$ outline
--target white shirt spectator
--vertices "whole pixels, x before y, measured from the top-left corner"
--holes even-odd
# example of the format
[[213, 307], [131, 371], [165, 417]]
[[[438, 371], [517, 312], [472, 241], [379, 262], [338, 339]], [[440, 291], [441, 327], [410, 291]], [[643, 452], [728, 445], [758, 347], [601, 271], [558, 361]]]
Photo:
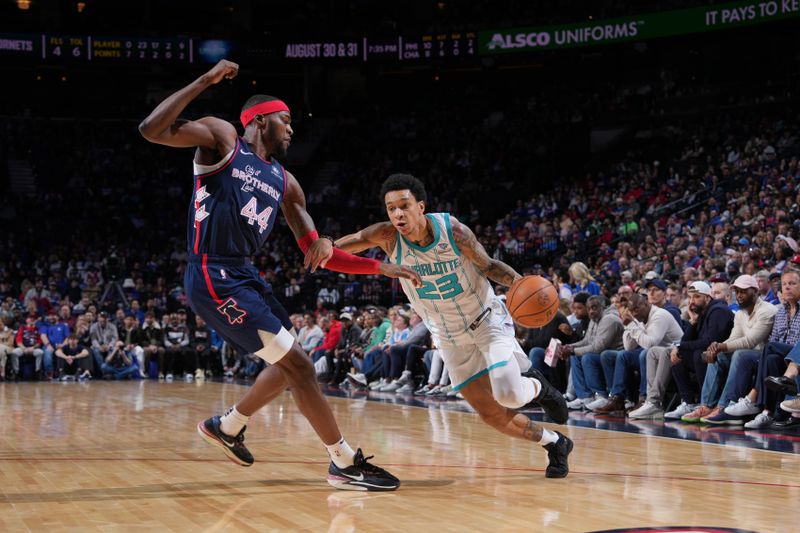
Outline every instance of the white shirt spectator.
[[643, 323], [635, 319], [626, 326], [623, 332], [623, 343], [625, 350], [633, 350], [639, 348], [649, 349], [655, 346], [667, 346], [681, 339], [684, 334], [679, 324], [669, 312], [652, 304], [651, 306], [647, 322]]
[[324, 337], [324, 333], [319, 326], [315, 324], [313, 327], [305, 326], [299, 332], [297, 341], [306, 352], [309, 352], [318, 346], [322, 341]]
[[775, 317], [779, 308], [757, 297], [752, 314], [748, 314], [746, 310], [741, 309], [735, 313], [733, 328], [729, 337], [724, 343], [730, 353], [741, 349], [756, 350], [762, 349], [772, 330]]

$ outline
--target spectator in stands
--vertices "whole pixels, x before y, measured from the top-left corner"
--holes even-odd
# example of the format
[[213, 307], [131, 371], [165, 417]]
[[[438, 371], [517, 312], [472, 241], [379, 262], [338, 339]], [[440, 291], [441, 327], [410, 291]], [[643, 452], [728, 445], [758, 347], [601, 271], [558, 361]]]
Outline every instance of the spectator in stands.
[[412, 393], [414, 389], [413, 373], [422, 362], [424, 354], [428, 349], [430, 335], [427, 328], [417, 313], [412, 308], [409, 312], [407, 319], [401, 315], [400, 320], [407, 321], [410, 328], [410, 332], [406, 339], [396, 342], [389, 347], [390, 368], [389, 377], [392, 381], [380, 392]]
[[304, 319], [302, 313], [295, 313], [290, 316], [290, 320], [292, 324], [292, 329], [291, 333], [293, 333], [297, 339], [304, 325]]
[[41, 277], [37, 277], [34, 284], [25, 294], [23, 304], [26, 309], [32, 303], [36, 306], [37, 312], [40, 315], [46, 313], [50, 306], [50, 291], [45, 288], [43, 279]]
[[66, 324], [70, 331], [74, 331], [76, 326], [77, 318], [72, 314], [71, 309], [69, 304], [62, 304], [59, 309], [59, 318], [60, 322]]
[[[588, 292], [581, 292], [576, 294], [570, 306], [571, 314], [566, 317], [573, 331], [569, 343], [579, 342], [584, 338], [589, 327], [592, 322], [588, 313], [588, 300], [590, 296]], [[566, 380], [567, 384], [565, 398], [569, 401], [573, 401], [577, 398], [572, 381], [572, 374], [569, 370], [569, 357], [563, 354], [559, 351], [559, 359], [564, 361], [563, 367], [560, 362], [556, 367], [557, 372], [560, 367], [566, 372]], [[560, 380], [563, 385], [564, 379]]]
[[115, 312], [114, 316], [111, 320], [111, 322], [117, 329], [119, 334], [125, 326], [125, 320], [126, 314], [124, 310], [118, 307]]
[[432, 345], [430, 350], [426, 351], [423, 358], [424, 363], [428, 371], [428, 379], [426, 384], [415, 392], [414, 395], [436, 396], [448, 392], [449, 375], [441, 356], [441, 351], [437, 347]]
[[780, 407], [783, 411], [789, 412], [792, 416], [777, 428], [781, 429], [794, 428], [800, 426], [800, 397], [798, 393], [800, 381], [800, 344], [798, 344], [786, 355], [786, 359], [787, 368], [783, 376], [767, 378], [769, 384], [776, 390], [795, 397], [792, 399], [788, 399], [781, 402]]
[[[80, 344], [90, 349], [90, 355], [91, 353], [91, 318], [88, 313], [87, 314], [79, 315], [76, 319], [76, 324], [73, 332], [78, 338]], [[93, 368], [94, 360], [90, 366]]]
[[759, 296], [764, 300], [774, 305], [780, 305], [779, 299], [777, 296], [770, 283], [770, 273], [766, 270], [759, 270], [755, 276], [758, 282], [759, 288]]
[[[631, 374], [639, 368], [639, 358], [641, 353], [653, 347], [668, 347], [682, 338], [683, 332], [679, 324], [669, 312], [650, 303], [649, 298], [638, 294], [632, 294], [619, 314], [624, 327], [623, 338], [624, 350], [615, 354], [615, 361], [611, 361], [603, 357], [603, 366], [607, 382], [611, 383], [610, 397], [607, 403], [594, 409], [597, 414], [608, 414], [619, 411], [624, 411], [627, 388], [626, 384], [632, 381]], [[646, 374], [641, 374], [640, 380], [646, 382]]]
[[[313, 349], [309, 355], [316, 366], [318, 376], [327, 374], [334, 369], [328, 364], [332, 362], [333, 352], [341, 339], [342, 329], [342, 325], [340, 321], [335, 319], [330, 316], [324, 316], [320, 321], [321, 328], [324, 333], [323, 339], [319, 346]], [[315, 364], [324, 359], [324, 363]]]
[[254, 354], [248, 354], [241, 356], [241, 361], [242, 367], [238, 374], [240, 377], [249, 378], [253, 378], [257, 376], [265, 366], [264, 360]]
[[[356, 373], [360, 372], [362, 368], [365, 354], [365, 349], [370, 343], [374, 327], [374, 320], [372, 315], [368, 310], [364, 310], [356, 319], [357, 323], [361, 328], [361, 334], [355, 346], [353, 346], [350, 352], [351, 366]], [[351, 384], [354, 384], [348, 372], [348, 380]]]
[[389, 388], [392, 384], [395, 378], [391, 376], [391, 366], [390, 349], [394, 345], [407, 340], [410, 334], [410, 322], [408, 313], [395, 308], [393, 314], [390, 309], [389, 316], [393, 316], [391, 333], [387, 342], [383, 345], [380, 357], [380, 361], [376, 362], [376, 368], [373, 369], [372, 374], [368, 373], [366, 375], [368, 381], [372, 381], [372, 377], [381, 377], [377, 383], [373, 383], [372, 389], [381, 392], [389, 392]]
[[58, 348], [55, 353], [58, 365], [58, 379], [62, 381], [69, 381], [90, 379], [91, 375], [90, 371], [91, 361], [89, 350], [84, 346], [79, 344], [77, 336], [71, 334], [67, 339], [66, 343]]
[[569, 266], [569, 273], [572, 291], [575, 293], [582, 292], [587, 292], [591, 295], [600, 295], [600, 287], [591, 275], [587, 266], [581, 262], [576, 262]]
[[[800, 298], [800, 275], [798, 271], [789, 269], [783, 272], [781, 279], [781, 296], [782, 302], [774, 318], [773, 327], [767, 342], [759, 357], [755, 385], [746, 396], [740, 398], [736, 404], [725, 407], [724, 412], [733, 417], [748, 417], [756, 415], [754, 419], [746, 422], [744, 427], [748, 429], [770, 428], [778, 416], [777, 422], [793, 422], [793, 418], [782, 418], [783, 413], [776, 407], [780, 399], [776, 395], [781, 392], [781, 380], [776, 381], [777, 388], [774, 392], [768, 385], [767, 377], [778, 378], [784, 375], [787, 369], [785, 358], [796, 344], [800, 341], [800, 320], [798, 320], [798, 302]], [[747, 371], [746, 365], [741, 365], [732, 379], [739, 380], [748, 379], [744, 376]], [[776, 429], [784, 429], [780, 424]], [[731, 369], [731, 375], [735, 370]]]
[[308, 313], [304, 315], [304, 325], [299, 334], [297, 341], [306, 352], [309, 353], [321, 343], [325, 334], [320, 327], [316, 324], [316, 319], [313, 314]]
[[667, 301], [680, 310], [681, 314], [681, 318], [683, 325], [688, 319], [688, 300], [684, 295], [683, 286], [677, 283], [672, 283], [668, 285], [666, 293]]
[[118, 340], [118, 332], [116, 327], [108, 321], [108, 315], [105, 311], [101, 311], [98, 315], [97, 322], [91, 325], [90, 330], [91, 346], [91, 350], [96, 366], [96, 370], [100, 372], [108, 356], [115, 346]]
[[698, 388], [702, 388], [707, 368], [707, 363], [704, 354], [712, 342], [722, 342], [729, 337], [733, 324], [733, 313], [729, 310], [726, 301], [712, 299], [711, 288], [706, 282], [696, 281], [689, 286], [688, 292], [690, 299], [689, 314], [690, 322], [678, 346], [671, 349], [672, 374], [677, 384], [682, 402], [675, 410], [664, 414], [665, 419], [680, 419], [694, 422], [710, 413], [708, 406], [710, 398], [701, 398], [700, 406], [694, 404], [694, 392], [690, 379], [690, 372], [694, 373]]
[[7, 358], [11, 356], [14, 349], [14, 341], [15, 331], [8, 327], [4, 320], [0, 319], [0, 381], [4, 381], [6, 377], [6, 370]]
[[122, 327], [118, 329], [119, 340], [123, 343], [123, 350], [132, 358], [134, 365], [138, 368], [140, 377], [147, 378], [147, 371], [143, 345], [145, 341], [141, 330], [138, 321], [132, 313], [128, 313], [124, 318]]
[[342, 327], [340, 339], [329, 362], [333, 371], [328, 384], [330, 386], [337, 386], [345, 379], [351, 367], [351, 351], [358, 345], [362, 332], [362, 328], [353, 321], [353, 315], [349, 312], [342, 312], [339, 318]]
[[392, 325], [390, 319], [384, 316], [380, 310], [375, 309], [370, 314], [371, 324], [373, 328], [371, 334], [369, 342], [363, 349], [364, 353], [363, 361], [361, 365], [361, 373], [367, 375], [373, 370], [373, 368], [382, 364], [382, 359], [383, 349], [386, 344], [387, 337], [391, 334], [391, 329]]
[[12, 372], [14, 377], [18, 377], [20, 370], [19, 358], [23, 357], [33, 357], [35, 360], [35, 365], [36, 379], [41, 379], [41, 373], [43, 354], [41, 334], [36, 324], [38, 316], [32, 313], [27, 315], [25, 324], [17, 330], [15, 342], [15, 348], [12, 353]]
[[339, 304], [340, 295], [338, 291], [332, 283], [328, 282], [320, 289], [317, 295], [317, 301], [318, 305], [321, 304], [327, 308], [334, 308]]
[[221, 368], [220, 350], [223, 344], [221, 338], [217, 335], [215, 331], [208, 327], [204, 320], [199, 315], [195, 317], [195, 328], [191, 330], [190, 350], [194, 353], [195, 365], [197, 369], [195, 373], [195, 379], [202, 380], [207, 376], [211, 376], [214, 374], [213, 369], [217, 367]]
[[221, 357], [223, 368], [223, 375], [228, 378], [235, 376], [240, 370], [243, 364], [241, 355], [231, 346], [226, 343], [223, 346], [221, 353]]
[[734, 313], [739, 310], [739, 306], [733, 298], [729, 283], [722, 281], [718, 281], [711, 284], [712, 298], [716, 300], [721, 300], [725, 302], [730, 310]]
[[750, 389], [750, 385], [757, 370], [760, 353], [771, 333], [778, 308], [759, 297], [760, 288], [758, 279], [749, 275], [740, 275], [733, 284], [740, 309], [735, 313], [733, 329], [728, 339], [721, 343], [712, 343], [706, 351], [706, 358], [709, 364], [703, 387], [706, 396], [715, 399], [715, 391], [719, 390], [720, 384], [724, 383], [717, 405], [710, 414], [700, 420], [705, 423], [739, 425], [744, 424], [746, 417], [729, 415], [723, 409], [730, 404], [734, 404], [737, 398], [744, 398]]
[[559, 357], [570, 357], [572, 382], [578, 397], [567, 404], [570, 409], [593, 409], [604, 404], [606, 400], [606, 388], [603, 376], [600, 354], [606, 350], [618, 350], [622, 348], [622, 336], [624, 328], [618, 314], [617, 309], [612, 305], [605, 307], [605, 298], [601, 296], [591, 296], [588, 301], [588, 312], [591, 322], [584, 338], [578, 342], [564, 345], [560, 349]]
[[140, 340], [143, 351], [145, 367], [145, 373], [149, 373], [149, 363], [155, 359], [158, 366], [158, 378], [163, 379], [165, 351], [164, 344], [163, 332], [152, 311], [146, 311], [144, 321], [141, 329]]
[[138, 374], [139, 368], [134, 364], [132, 355], [126, 352], [123, 341], [116, 341], [114, 345], [105, 358], [103, 365], [101, 367], [101, 371], [105, 379], [123, 380], [128, 378], [132, 378]]
[[582, 339], [591, 322], [587, 311], [588, 299], [591, 295], [587, 292], [580, 292], [574, 296], [573, 300], [569, 305], [569, 315], [566, 316], [568, 322], [573, 331], [573, 336], [570, 342], [576, 342], [576, 340]]
[[189, 329], [185, 324], [181, 324], [181, 320], [178, 313], [172, 313], [165, 319], [164, 336], [165, 358], [165, 370], [166, 374], [165, 379], [171, 382], [174, 378], [174, 373], [176, 366], [184, 371], [184, 380], [189, 381], [193, 379], [196, 367], [192, 366], [192, 360], [193, 354], [189, 348], [190, 338]]
[[133, 299], [130, 303], [130, 312], [136, 319], [140, 326], [144, 323], [144, 310], [141, 309], [141, 305], [138, 299]]
[[47, 314], [47, 321], [44, 326], [40, 328], [41, 334], [42, 344], [44, 352], [43, 357], [43, 363], [45, 375], [49, 379], [53, 377], [53, 358], [55, 351], [64, 346], [70, 334], [70, 328], [64, 323], [59, 321], [59, 317], [55, 307], [51, 307]]
[[678, 324], [682, 326], [681, 313], [680, 309], [667, 297], [668, 287], [664, 281], [654, 278], [646, 282], [644, 286], [647, 292], [648, 302], [652, 305], [661, 308], [670, 313]]

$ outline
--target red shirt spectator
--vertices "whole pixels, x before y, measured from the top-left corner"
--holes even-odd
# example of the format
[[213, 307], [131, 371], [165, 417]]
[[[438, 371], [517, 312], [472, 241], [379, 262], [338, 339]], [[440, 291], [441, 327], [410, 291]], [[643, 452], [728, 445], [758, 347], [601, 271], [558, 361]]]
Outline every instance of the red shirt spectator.
[[16, 336], [16, 344], [18, 347], [31, 348], [42, 348], [42, 343], [40, 331], [36, 324], [38, 316], [34, 314], [29, 314], [26, 318], [26, 324], [18, 329]]

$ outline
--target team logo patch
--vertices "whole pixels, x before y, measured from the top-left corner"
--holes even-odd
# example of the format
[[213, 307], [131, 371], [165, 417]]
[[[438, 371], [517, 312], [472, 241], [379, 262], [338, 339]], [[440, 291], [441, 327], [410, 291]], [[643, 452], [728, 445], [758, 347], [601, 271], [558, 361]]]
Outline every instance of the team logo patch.
[[237, 307], [237, 303], [235, 299], [229, 297], [224, 303], [217, 307], [218, 311], [227, 317], [228, 320], [231, 325], [241, 324], [244, 322], [244, 318], [247, 316], [247, 312]]
[[437, 246], [441, 251], [445, 251], [449, 248], [449, 244], [445, 242], [442, 242], [437, 245]]
[[211, 214], [205, 210], [205, 205], [203, 204], [198, 206], [195, 213], [195, 218], [196, 222], [201, 222]]
[[198, 188], [196, 192], [196, 196], [195, 198], [196, 202], [201, 202], [210, 197], [210, 193], [208, 193], [206, 189], [206, 185], [202, 185], [204, 186]]

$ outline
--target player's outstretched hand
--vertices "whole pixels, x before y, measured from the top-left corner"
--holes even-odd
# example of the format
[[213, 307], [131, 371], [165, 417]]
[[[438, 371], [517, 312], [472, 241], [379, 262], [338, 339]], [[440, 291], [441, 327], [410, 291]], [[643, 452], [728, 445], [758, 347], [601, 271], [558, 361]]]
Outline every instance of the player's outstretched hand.
[[208, 80], [212, 84], [216, 84], [225, 79], [233, 79], [238, 74], [239, 64], [223, 59], [218, 62], [206, 75]]
[[422, 287], [422, 280], [418, 273], [409, 267], [387, 263], [381, 263], [379, 266], [379, 273], [385, 276], [393, 278], [401, 278], [410, 280], [415, 287]]
[[324, 268], [333, 255], [333, 244], [328, 238], [321, 238], [313, 242], [310, 246], [305, 256], [304, 263], [304, 268], [308, 269], [310, 266], [311, 272], [315, 272], [317, 268], [322, 267]]

